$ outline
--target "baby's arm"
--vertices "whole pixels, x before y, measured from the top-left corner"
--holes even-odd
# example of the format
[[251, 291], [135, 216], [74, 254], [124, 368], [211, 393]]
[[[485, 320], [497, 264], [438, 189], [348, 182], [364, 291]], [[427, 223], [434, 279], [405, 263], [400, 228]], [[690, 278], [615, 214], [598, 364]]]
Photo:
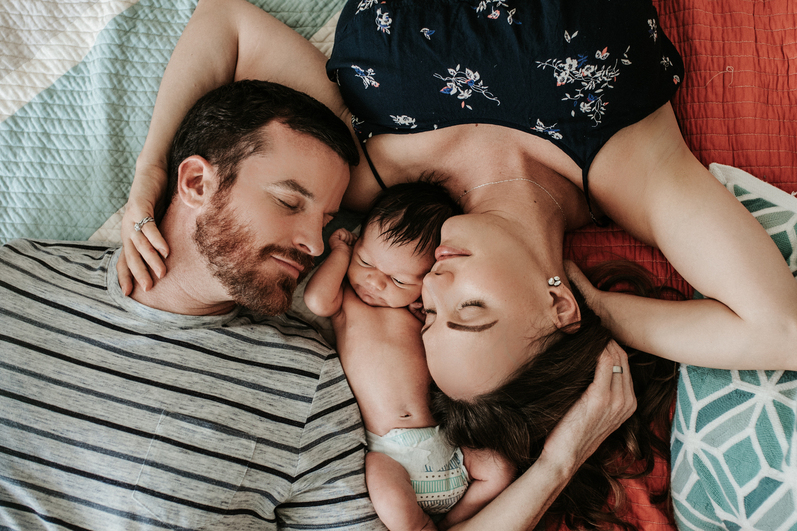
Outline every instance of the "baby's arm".
[[516, 468], [507, 460], [499, 454], [489, 450], [478, 450], [462, 448], [464, 463], [470, 477], [471, 481], [463, 498], [459, 500], [438, 525], [441, 531], [472, 517], [496, 497], [514, 481], [516, 474]]
[[365, 462], [366, 480], [369, 496], [380, 519], [391, 531], [409, 530], [416, 531], [431, 531], [437, 529], [430, 518], [417, 503], [416, 494], [411, 484], [409, 475], [402, 465], [387, 455], [377, 452], [367, 452]]
[[335, 231], [330, 237], [329, 243], [331, 250], [330, 254], [318, 269], [309, 281], [304, 294], [304, 301], [310, 311], [321, 317], [328, 317], [334, 315], [341, 309], [343, 298], [343, 282], [346, 275], [351, 258], [353, 245], [357, 237], [346, 229], [341, 228]]

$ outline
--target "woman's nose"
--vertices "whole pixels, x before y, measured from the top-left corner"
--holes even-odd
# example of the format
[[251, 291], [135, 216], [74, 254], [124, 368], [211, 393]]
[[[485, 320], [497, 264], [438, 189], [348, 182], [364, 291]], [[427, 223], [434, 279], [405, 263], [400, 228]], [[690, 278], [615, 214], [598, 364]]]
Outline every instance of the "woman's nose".
[[449, 272], [443, 271], [438, 269], [437, 271], [433, 270], [428, 273], [424, 276], [423, 282], [423, 286], [429, 289], [433, 289], [442, 286], [445, 282], [450, 280], [453, 276]]

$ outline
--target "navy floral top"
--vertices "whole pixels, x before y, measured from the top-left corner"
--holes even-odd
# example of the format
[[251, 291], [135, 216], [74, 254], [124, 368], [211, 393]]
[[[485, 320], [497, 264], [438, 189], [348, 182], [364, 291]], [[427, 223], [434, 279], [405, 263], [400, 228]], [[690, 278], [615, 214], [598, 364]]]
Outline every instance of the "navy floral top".
[[597, 152], [616, 131], [647, 116], [669, 100], [683, 79], [684, 69], [680, 55], [659, 27], [657, 11], [647, 0], [350, 0], [342, 11], [337, 27], [333, 52], [327, 66], [328, 76], [339, 84], [344, 99], [350, 110], [355, 131], [363, 144], [373, 135], [388, 133], [412, 133], [468, 123], [489, 123], [515, 128], [553, 141], [583, 169], [585, 189], [588, 168]]

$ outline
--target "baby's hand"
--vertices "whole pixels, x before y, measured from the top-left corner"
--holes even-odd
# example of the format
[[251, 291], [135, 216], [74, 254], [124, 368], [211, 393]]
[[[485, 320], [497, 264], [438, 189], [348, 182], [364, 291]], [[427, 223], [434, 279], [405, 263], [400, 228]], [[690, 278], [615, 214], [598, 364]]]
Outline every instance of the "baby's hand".
[[423, 303], [421, 299], [418, 300], [408, 305], [408, 309], [420, 322], [425, 323], [426, 317], [426, 313], [423, 307]]
[[331, 250], [341, 249], [344, 250], [350, 250], [357, 240], [357, 236], [344, 228], [337, 229], [330, 237], [329, 242]]

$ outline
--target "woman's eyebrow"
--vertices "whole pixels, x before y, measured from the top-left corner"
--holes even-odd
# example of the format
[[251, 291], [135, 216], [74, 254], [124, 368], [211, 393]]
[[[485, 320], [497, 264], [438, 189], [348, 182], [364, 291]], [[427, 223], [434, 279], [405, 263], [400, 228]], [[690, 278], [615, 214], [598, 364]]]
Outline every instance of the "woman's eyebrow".
[[[458, 331], [473, 332], [480, 332], [488, 329], [492, 327], [498, 323], [498, 320], [488, 323], [480, 325], [466, 325], [453, 322], [449, 321], [447, 323], [448, 328]], [[423, 327], [420, 333], [422, 337], [431, 325]]]
[[498, 319], [494, 321], [489, 323], [478, 325], [466, 325], [449, 321], [446, 323], [448, 328], [458, 331], [473, 332], [480, 332], [488, 329], [492, 327], [498, 323]]

